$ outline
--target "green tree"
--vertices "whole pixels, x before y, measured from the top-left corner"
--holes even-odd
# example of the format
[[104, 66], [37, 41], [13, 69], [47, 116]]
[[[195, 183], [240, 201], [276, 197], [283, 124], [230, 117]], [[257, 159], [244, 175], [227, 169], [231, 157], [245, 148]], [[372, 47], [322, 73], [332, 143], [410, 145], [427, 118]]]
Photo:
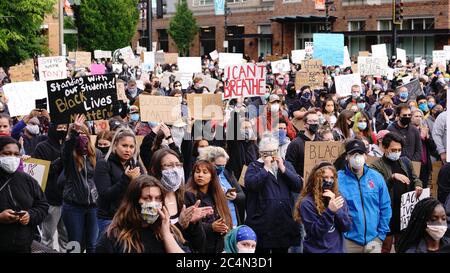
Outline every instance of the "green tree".
[[41, 34], [41, 29], [44, 19], [44, 15], [53, 11], [53, 7], [56, 2], [55, 0], [27, 0], [3, 1], [0, 1], [0, 66], [7, 68], [30, 58], [35, 54], [41, 54], [48, 53], [48, 47], [46, 44], [47, 39]]
[[180, 56], [188, 56], [191, 45], [198, 31], [198, 26], [195, 18], [192, 12], [188, 7], [186, 0], [180, 0], [176, 8], [176, 12], [174, 16], [171, 20], [169, 26], [168, 33], [174, 41], [178, 49]]
[[138, 19], [139, 13], [137, 8], [138, 0], [82, 0], [80, 6], [75, 9], [76, 24], [78, 29], [79, 41], [79, 46], [86, 51], [93, 51], [98, 49], [103, 50], [113, 50], [124, 47], [129, 45], [137, 29]]

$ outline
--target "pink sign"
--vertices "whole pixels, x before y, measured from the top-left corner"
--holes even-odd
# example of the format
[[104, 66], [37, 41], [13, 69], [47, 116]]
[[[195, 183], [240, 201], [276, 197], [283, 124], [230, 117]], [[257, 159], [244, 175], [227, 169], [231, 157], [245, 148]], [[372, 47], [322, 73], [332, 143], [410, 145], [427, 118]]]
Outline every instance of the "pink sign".
[[101, 75], [105, 74], [106, 68], [103, 64], [91, 64], [90, 66], [90, 70], [92, 75]]

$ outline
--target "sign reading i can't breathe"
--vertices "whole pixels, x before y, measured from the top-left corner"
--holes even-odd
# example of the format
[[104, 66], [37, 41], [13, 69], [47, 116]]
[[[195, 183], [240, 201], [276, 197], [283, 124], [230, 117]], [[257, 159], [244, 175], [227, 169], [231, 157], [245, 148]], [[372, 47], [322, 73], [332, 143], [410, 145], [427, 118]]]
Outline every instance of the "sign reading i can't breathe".
[[52, 122], [57, 124], [70, 123], [74, 121], [76, 114], [84, 114], [87, 120], [97, 120], [108, 119], [118, 114], [119, 105], [117, 100], [116, 79], [112, 73], [107, 75], [94, 75], [70, 79], [47, 81], [47, 88], [50, 112]]
[[266, 78], [266, 66], [262, 65], [248, 64], [243, 65], [237, 65], [227, 66], [224, 71], [226, 80], [224, 88], [224, 99], [228, 99], [241, 97], [245, 98], [246, 97], [263, 96], [266, 90], [265, 88]]

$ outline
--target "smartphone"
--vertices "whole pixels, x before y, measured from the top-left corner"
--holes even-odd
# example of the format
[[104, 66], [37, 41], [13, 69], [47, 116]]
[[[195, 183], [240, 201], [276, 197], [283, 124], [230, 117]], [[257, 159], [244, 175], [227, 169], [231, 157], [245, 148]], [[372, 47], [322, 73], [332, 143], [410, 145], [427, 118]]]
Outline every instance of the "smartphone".
[[231, 192], [235, 192], [238, 190], [235, 188], [229, 188], [226, 193], [227, 194]]
[[15, 211], [13, 214], [17, 216], [20, 216], [21, 217], [25, 215], [27, 213], [24, 211]]
[[126, 166], [130, 166], [131, 170], [132, 169], [136, 167], [136, 164], [133, 158], [129, 159], [126, 163]]

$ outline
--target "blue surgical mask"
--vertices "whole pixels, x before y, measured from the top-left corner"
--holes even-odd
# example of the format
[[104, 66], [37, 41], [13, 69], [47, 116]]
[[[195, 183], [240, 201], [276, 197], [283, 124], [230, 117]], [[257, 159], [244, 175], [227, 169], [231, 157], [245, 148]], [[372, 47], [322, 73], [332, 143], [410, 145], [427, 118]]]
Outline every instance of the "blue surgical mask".
[[426, 103], [422, 103], [420, 104], [419, 105], [419, 109], [423, 112], [428, 112], [429, 108], [428, 110], [428, 105]]
[[428, 102], [428, 108], [431, 109], [435, 106], [435, 103], [431, 102]]
[[222, 174], [225, 169], [225, 166], [216, 166], [216, 171], [218, 175]]
[[278, 130], [279, 144], [282, 145], [286, 143], [287, 134], [286, 130]]
[[358, 129], [363, 130], [365, 130], [367, 127], [367, 122], [358, 122]]
[[357, 104], [359, 109], [363, 110], [365, 107], [365, 103], [363, 102], [361, 103], [359, 103]]
[[399, 96], [402, 100], [406, 100], [408, 97], [408, 93], [407, 92], [403, 92], [399, 94]]
[[151, 128], [158, 126], [158, 122], [149, 121], [148, 124]]
[[135, 113], [131, 114], [131, 121], [135, 122], [139, 121], [140, 115], [139, 117], [139, 113]]

